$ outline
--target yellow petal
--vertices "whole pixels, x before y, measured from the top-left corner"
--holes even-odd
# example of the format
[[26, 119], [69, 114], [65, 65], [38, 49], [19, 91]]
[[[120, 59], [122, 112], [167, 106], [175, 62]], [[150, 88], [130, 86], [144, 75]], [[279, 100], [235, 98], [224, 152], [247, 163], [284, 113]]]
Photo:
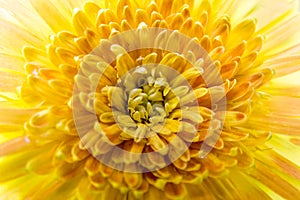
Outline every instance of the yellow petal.
[[[67, 30], [71, 31], [73, 30], [70, 20], [71, 17], [68, 12], [64, 12], [58, 8], [59, 4], [53, 4], [53, 2], [45, 2], [37, 0], [31, 0], [31, 4], [43, 19], [51, 28], [54, 32], [58, 32], [61, 30]], [[46, 9], [49, 12], [45, 12]], [[62, 23], [57, 23], [59, 21]]]

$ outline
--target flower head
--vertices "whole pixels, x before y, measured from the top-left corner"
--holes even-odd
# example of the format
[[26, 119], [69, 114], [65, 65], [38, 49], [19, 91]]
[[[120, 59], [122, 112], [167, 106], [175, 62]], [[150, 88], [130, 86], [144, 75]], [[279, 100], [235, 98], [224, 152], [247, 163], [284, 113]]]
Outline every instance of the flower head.
[[[300, 58], [297, 24], [300, 20], [294, 2], [283, 4], [276, 1], [273, 5], [257, 2], [212, 0], [186, 1], [172, 1], [166, 0], [139, 2], [130, 0], [90, 2], [72, 1], [61, 2], [54, 0], [50, 1], [32, 0], [33, 1], [2, 2], [1, 14], [3, 33], [0, 58], [4, 64], [0, 71], [6, 83], [1, 85], [0, 149], [0, 166], [3, 198], [38, 199], [45, 196], [50, 199], [200, 199], [247, 199], [255, 197], [265, 199], [280, 198], [291, 199], [299, 195], [300, 163], [296, 153], [300, 151], [299, 116], [299, 90], [297, 84], [289, 83], [285, 76], [299, 70]], [[264, 19], [272, 8], [279, 10], [269, 19]]]

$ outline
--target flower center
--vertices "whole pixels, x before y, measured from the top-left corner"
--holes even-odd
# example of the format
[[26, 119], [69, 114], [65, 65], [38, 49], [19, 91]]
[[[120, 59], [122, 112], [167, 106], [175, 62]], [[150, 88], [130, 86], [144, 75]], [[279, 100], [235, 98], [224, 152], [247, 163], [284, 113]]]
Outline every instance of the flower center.
[[[120, 127], [123, 131], [133, 136], [136, 141], [140, 141], [142, 138], [146, 138], [152, 136], [156, 132], [162, 129], [166, 120], [174, 109], [180, 109], [180, 98], [173, 92], [169, 83], [173, 77], [169, 77], [174, 73], [172, 69], [161, 71], [162, 67], [166, 68], [166, 66], [161, 66], [157, 64], [148, 64], [146, 65], [139, 66], [128, 72], [121, 78], [114, 91], [118, 91], [118, 93], [124, 94], [124, 102], [116, 101], [112, 100], [112, 105], [114, 116]], [[138, 133], [141, 128], [144, 133], [139, 135]], [[187, 91], [190, 88], [186, 87]], [[112, 94], [113, 96], [118, 94]], [[121, 109], [125, 107], [127, 109]], [[124, 116], [130, 116], [130, 118]]]
[[[136, 89], [129, 90], [128, 101], [128, 111], [131, 117], [135, 122], [140, 123], [147, 124], [161, 122], [168, 116], [168, 111], [164, 108], [169, 99], [166, 98], [170, 91], [169, 85], [166, 79], [163, 75], [160, 77], [156, 78], [151, 75], [149, 75], [139, 79], [138, 82], [143, 85]], [[143, 67], [140, 67], [134, 71], [139, 71], [147, 73], [147, 69]]]

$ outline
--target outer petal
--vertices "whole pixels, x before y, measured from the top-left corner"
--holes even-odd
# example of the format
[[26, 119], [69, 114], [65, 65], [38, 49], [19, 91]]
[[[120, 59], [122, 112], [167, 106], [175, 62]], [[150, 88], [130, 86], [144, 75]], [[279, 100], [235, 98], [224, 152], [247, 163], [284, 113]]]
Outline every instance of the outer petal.
[[48, 37], [51, 32], [50, 28], [45, 24], [32, 7], [29, 2], [24, 0], [20, 1], [9, 0], [7, 1], [1, 0], [0, 3], [1, 7], [0, 12], [1, 32], [0, 44], [4, 46], [6, 41], [10, 44], [19, 45], [15, 47], [21, 47], [25, 44], [34, 43], [37, 45], [45, 46]]

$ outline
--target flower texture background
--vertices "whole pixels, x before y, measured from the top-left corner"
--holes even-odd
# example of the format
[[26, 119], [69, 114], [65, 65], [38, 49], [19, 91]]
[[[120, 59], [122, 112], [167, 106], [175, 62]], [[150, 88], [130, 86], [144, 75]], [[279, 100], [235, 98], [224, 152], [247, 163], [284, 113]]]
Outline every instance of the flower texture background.
[[32, 0], [1, 1], [0, 16], [0, 61], [0, 199], [184, 199], [189, 200], [212, 199], [294, 199], [300, 196], [300, 84], [298, 71], [300, 67], [300, 18], [297, 1], [197, 0], [159, 0], [155, 1], [113, 0], [84, 1]]

